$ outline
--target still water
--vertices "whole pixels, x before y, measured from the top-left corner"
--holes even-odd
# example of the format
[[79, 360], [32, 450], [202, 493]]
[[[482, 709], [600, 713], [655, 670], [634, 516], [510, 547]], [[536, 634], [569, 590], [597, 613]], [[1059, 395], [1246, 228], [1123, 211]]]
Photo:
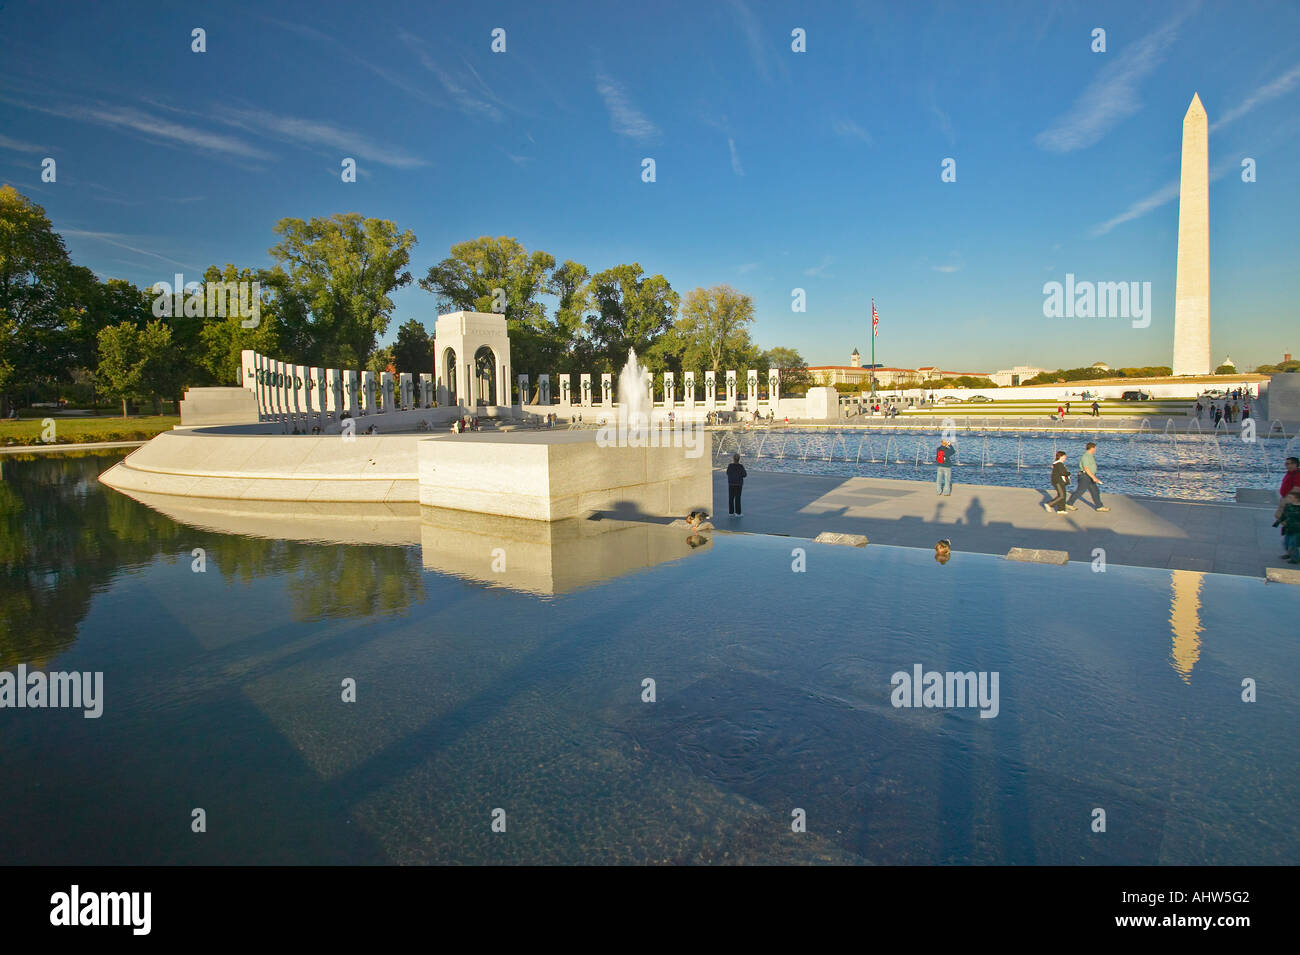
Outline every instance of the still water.
[[[493, 574], [490, 553], [499, 528], [445, 526], [418, 513], [303, 516], [209, 508], [181, 523], [96, 483], [116, 457], [52, 457], [0, 464], [0, 667], [104, 673], [103, 716], [88, 720], [77, 710], [0, 708], [0, 861], [22, 864], [277, 863], [1295, 863], [1300, 851], [1294, 808], [1300, 800], [1296, 623], [1300, 588], [1197, 572], [1020, 564], [961, 552], [941, 566], [928, 551], [876, 546], [861, 550], [780, 538], [721, 534], [687, 544], [675, 529], [548, 537], [503, 547], [520, 564]], [[891, 675], [923, 670], [998, 673], [998, 716], [982, 719], [977, 708], [895, 708]], [[350, 544], [256, 536], [285, 527]], [[207, 832], [190, 831], [195, 808], [205, 810]], [[355, 680], [356, 703], [342, 702], [343, 681]], [[1258, 702], [1243, 702], [1243, 680], [1254, 681]], [[1105, 810], [1106, 832], [1091, 831], [1097, 808]], [[796, 809], [804, 813], [807, 832], [791, 831]]]

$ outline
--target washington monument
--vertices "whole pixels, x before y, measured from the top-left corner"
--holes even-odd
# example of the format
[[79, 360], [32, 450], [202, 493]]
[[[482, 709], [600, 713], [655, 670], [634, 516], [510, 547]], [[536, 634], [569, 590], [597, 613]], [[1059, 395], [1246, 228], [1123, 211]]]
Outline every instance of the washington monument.
[[1211, 374], [1209, 276], [1208, 170], [1208, 119], [1198, 94], [1194, 95], [1183, 122], [1174, 334], [1173, 375], [1206, 375]]

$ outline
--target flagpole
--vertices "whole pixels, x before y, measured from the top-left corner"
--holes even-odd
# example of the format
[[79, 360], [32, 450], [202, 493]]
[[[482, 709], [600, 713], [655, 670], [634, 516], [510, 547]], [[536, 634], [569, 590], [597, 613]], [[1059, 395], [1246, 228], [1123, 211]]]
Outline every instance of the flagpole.
[[871, 356], [871, 398], [873, 407], [876, 394], [876, 377], [875, 375], [876, 367], [874, 351], [874, 340], [876, 336], [875, 313], [874, 299], [872, 299], [872, 317], [870, 333], [872, 349]]

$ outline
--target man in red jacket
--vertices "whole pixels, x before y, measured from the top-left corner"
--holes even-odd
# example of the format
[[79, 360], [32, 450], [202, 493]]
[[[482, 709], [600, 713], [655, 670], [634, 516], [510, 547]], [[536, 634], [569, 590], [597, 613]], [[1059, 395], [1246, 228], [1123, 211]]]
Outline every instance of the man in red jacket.
[[1289, 494], [1290, 490], [1300, 485], [1300, 460], [1295, 457], [1288, 457], [1285, 461], [1285, 472], [1279, 492], [1280, 496], [1284, 498]]

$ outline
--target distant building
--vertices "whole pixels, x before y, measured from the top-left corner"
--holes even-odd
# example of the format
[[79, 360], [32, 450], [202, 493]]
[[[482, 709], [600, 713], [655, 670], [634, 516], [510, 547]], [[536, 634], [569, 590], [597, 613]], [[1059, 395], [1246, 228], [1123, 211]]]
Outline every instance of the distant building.
[[1235, 364], [1229, 356], [1225, 356], [1224, 360], [1220, 363], [1220, 367], [1225, 366], [1231, 368], [1235, 371]]
[[987, 376], [999, 387], [1011, 387], [1019, 385], [1048, 370], [1033, 366], [1017, 366], [1010, 369], [1002, 370], [993, 373]]
[[855, 347], [850, 357], [850, 367], [855, 368], [860, 367], [860, 355], [858, 351]]
[[1111, 371], [1110, 367], [1104, 362], [1099, 361], [1093, 363], [1091, 367], [1096, 370], [1108, 372]]

